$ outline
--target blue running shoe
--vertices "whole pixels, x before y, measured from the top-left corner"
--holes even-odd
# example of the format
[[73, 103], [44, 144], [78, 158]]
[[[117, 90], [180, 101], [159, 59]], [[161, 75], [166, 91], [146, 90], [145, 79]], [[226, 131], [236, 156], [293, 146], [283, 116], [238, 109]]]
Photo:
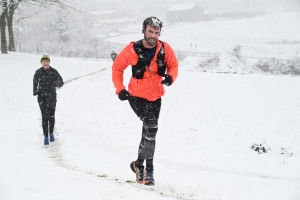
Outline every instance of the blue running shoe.
[[154, 174], [153, 172], [154, 170], [153, 165], [148, 165], [150, 166], [146, 166], [145, 177], [144, 175], [145, 180], [144, 178], [144, 183], [145, 185], [154, 186], [155, 182], [154, 178]]
[[54, 142], [55, 141], [54, 134], [52, 132], [50, 135], [50, 142]]
[[44, 139], [44, 145], [47, 145], [45, 146], [49, 145], [49, 139], [50, 138], [46, 137]]

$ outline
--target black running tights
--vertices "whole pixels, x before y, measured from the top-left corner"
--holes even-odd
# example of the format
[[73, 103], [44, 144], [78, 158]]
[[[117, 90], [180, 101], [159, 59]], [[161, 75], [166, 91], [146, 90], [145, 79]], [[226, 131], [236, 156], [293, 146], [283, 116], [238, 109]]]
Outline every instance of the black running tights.
[[158, 129], [158, 120], [160, 112], [161, 106], [161, 98], [160, 98], [155, 101], [148, 101], [148, 100], [136, 97], [131, 97], [128, 99], [131, 107], [138, 117], [142, 120], [143, 124], [142, 131], [142, 136], [139, 147], [138, 154], [137, 164], [139, 165], [143, 165], [144, 160], [146, 160], [146, 165], [153, 165], [153, 161], [155, 148], [155, 140]]
[[54, 96], [46, 97], [38, 97], [38, 101], [41, 112], [42, 118], [42, 122], [43, 132], [46, 138], [47, 136], [48, 138], [48, 130], [50, 134], [54, 132], [53, 131], [55, 123], [55, 112], [57, 99], [56, 101], [56, 95], [52, 95]]

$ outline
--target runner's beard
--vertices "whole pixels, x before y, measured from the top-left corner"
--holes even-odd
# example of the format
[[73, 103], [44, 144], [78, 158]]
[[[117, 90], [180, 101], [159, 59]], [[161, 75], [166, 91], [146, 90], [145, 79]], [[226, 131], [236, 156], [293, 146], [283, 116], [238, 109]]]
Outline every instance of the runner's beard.
[[152, 41], [149, 41], [149, 38], [146, 37], [146, 34], [144, 34], [144, 39], [147, 44], [152, 47], [154, 47], [156, 45], [157, 41], [157, 39], [152, 38], [151, 37]]

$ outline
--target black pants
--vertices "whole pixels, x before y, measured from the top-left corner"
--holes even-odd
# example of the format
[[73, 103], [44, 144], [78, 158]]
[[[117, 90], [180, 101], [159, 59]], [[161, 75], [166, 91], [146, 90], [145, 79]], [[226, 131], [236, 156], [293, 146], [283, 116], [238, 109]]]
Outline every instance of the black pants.
[[138, 165], [143, 165], [144, 160], [146, 159], [146, 165], [153, 165], [153, 160], [155, 148], [155, 140], [158, 129], [158, 120], [160, 112], [161, 106], [161, 98], [160, 98], [155, 101], [148, 101], [148, 100], [136, 97], [131, 97], [128, 99], [131, 107], [138, 117], [142, 120], [143, 124], [142, 131], [142, 136], [139, 147], [138, 156]]
[[48, 130], [50, 134], [53, 133], [55, 122], [55, 112], [57, 99], [56, 98], [56, 94], [48, 97], [38, 97], [38, 101], [41, 112], [42, 118], [42, 122], [43, 132], [46, 138], [47, 136], [48, 138]]

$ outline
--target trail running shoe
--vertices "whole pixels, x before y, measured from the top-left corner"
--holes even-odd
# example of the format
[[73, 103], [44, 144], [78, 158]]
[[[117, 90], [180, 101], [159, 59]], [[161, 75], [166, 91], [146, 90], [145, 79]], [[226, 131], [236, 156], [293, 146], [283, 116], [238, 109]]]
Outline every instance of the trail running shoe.
[[150, 166], [146, 166], [146, 168], [144, 176], [144, 183], [145, 185], [154, 186], [155, 182], [154, 178], [154, 174], [153, 172], [154, 170], [153, 165], [148, 165]]
[[137, 166], [135, 165], [135, 161], [133, 161], [132, 163], [131, 161], [130, 167], [132, 170], [136, 175], [136, 182], [142, 184], [143, 184], [144, 178], [144, 166]]
[[55, 141], [54, 134], [52, 132], [50, 135], [50, 142], [54, 142]]
[[50, 138], [46, 137], [44, 139], [44, 144], [45, 146], [49, 145], [49, 139]]

